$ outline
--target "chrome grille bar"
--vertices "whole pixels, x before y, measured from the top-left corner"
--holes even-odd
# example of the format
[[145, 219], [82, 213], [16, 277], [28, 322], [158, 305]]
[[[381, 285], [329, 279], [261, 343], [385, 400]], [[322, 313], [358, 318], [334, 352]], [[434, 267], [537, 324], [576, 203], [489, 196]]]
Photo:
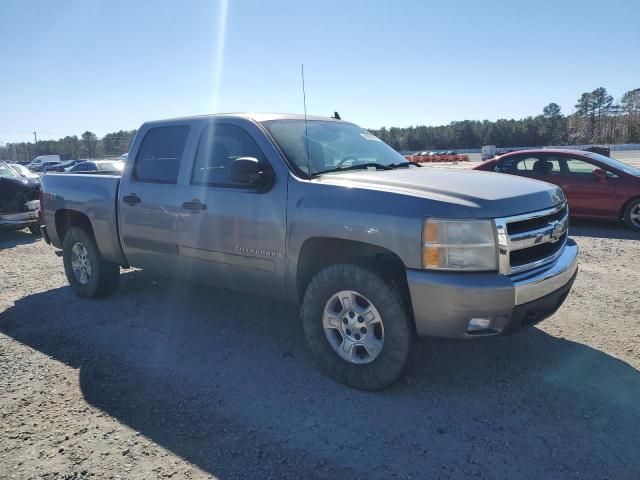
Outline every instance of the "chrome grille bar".
[[[566, 201], [552, 208], [526, 214], [496, 219], [495, 223], [498, 243], [499, 272], [508, 275], [522, 272], [543, 266], [556, 260], [564, 249], [568, 235], [569, 217], [568, 205]], [[512, 252], [519, 252], [519, 256], [526, 256], [527, 248], [533, 254], [540, 248], [544, 248], [545, 244], [553, 251], [549, 255], [545, 255], [541, 258], [535, 258], [530, 262], [522, 264], [512, 265]], [[527, 224], [528, 221], [536, 226], [520, 231], [522, 223]], [[509, 233], [509, 225], [519, 227], [515, 233]], [[564, 214], [558, 219], [558, 214], [564, 210]], [[555, 247], [551, 245], [562, 242]]]

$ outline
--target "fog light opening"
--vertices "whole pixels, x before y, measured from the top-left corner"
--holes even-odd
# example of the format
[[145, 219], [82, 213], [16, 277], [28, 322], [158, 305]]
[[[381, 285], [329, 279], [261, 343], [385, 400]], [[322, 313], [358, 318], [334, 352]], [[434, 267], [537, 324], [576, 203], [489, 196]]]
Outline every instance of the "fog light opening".
[[472, 318], [469, 322], [467, 329], [467, 334], [492, 334], [497, 332], [491, 328], [492, 318]]

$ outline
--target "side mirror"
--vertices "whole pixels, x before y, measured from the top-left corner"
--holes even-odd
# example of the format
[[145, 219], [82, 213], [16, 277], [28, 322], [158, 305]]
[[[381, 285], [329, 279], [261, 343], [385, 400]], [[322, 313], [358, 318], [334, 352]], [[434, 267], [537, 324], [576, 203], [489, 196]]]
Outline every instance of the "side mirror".
[[606, 171], [601, 169], [594, 169], [592, 172], [593, 175], [598, 182], [606, 182], [608, 177], [608, 175]]
[[273, 172], [262, 170], [258, 160], [252, 157], [239, 157], [232, 162], [230, 168], [229, 176], [232, 181], [250, 186], [264, 188], [270, 186], [273, 179]]

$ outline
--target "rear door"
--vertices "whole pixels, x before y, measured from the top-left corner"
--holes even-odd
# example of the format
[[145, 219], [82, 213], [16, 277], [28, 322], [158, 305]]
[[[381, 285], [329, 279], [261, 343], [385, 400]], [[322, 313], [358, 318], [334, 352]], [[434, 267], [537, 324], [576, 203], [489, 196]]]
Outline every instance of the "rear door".
[[178, 179], [180, 170], [184, 162], [190, 129], [189, 125], [172, 124], [148, 128], [138, 148], [135, 156], [127, 166], [120, 185], [118, 202], [120, 233], [126, 258], [131, 265], [161, 272], [172, 275], [179, 266], [178, 257], [180, 237], [178, 217], [182, 211], [181, 206], [182, 201], [178, 191]]
[[179, 202], [184, 231], [181, 240], [180, 254], [191, 274], [192, 278], [237, 290], [253, 291], [266, 295], [277, 295], [283, 292], [285, 287], [285, 255], [287, 175], [275, 175], [275, 180], [269, 191], [262, 191], [244, 184], [238, 184], [230, 179], [229, 172], [233, 160], [240, 157], [253, 157], [258, 159], [263, 170], [273, 170], [273, 164], [264, 152], [272, 150], [264, 134], [253, 124], [242, 119], [208, 120], [199, 133], [198, 144], [193, 163], [186, 175], [184, 193]]

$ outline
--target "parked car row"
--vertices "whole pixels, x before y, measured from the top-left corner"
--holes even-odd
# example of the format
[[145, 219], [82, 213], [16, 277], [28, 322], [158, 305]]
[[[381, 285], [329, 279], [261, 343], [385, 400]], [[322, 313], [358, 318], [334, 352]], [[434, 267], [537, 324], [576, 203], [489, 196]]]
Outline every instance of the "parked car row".
[[123, 170], [126, 154], [118, 160], [98, 160], [90, 159], [61, 161], [58, 155], [50, 155], [37, 157], [27, 165], [12, 164], [14, 169], [18, 171], [22, 176], [29, 177], [39, 177], [35, 173], [64, 172], [77, 173], [82, 172], [86, 173], [90, 172], [118, 174]]

